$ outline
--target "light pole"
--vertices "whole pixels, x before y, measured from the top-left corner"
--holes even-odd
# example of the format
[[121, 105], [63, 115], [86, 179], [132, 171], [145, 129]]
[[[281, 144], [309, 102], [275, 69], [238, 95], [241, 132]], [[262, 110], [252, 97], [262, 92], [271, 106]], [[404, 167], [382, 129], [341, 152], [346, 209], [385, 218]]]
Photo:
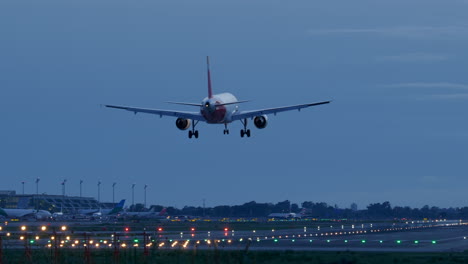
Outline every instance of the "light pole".
[[80, 180], [80, 199], [82, 196], [82, 186], [83, 180]]
[[38, 195], [38, 188], [40, 179], [41, 178], [37, 177], [35, 182], [36, 184], [36, 195]]
[[98, 187], [98, 203], [100, 203], [100, 189], [101, 181], [99, 180], [97, 185]]
[[205, 199], [203, 199], [203, 216], [205, 216]]
[[115, 181], [112, 185], [112, 189], [113, 187], [112, 192], [112, 202], [115, 203], [115, 187], [116, 183]]
[[136, 184], [134, 182], [132, 185], [132, 203], [133, 211], [135, 209], [134, 206], [134, 188]]
[[146, 208], [146, 200], [147, 202], [146, 197], [146, 191], [148, 186], [149, 185], [145, 184], [144, 189], [144, 208]]
[[24, 196], [25, 192], [25, 181], [22, 181], [22, 193]]
[[62, 196], [65, 196], [65, 186], [67, 181], [65, 178], [61, 184], [62, 186]]

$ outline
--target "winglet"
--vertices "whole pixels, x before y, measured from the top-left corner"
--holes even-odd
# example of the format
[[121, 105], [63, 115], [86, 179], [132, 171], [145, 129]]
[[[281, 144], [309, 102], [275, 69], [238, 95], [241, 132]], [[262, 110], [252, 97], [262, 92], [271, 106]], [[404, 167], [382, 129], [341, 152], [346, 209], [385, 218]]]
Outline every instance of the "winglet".
[[208, 98], [212, 98], [212, 93], [211, 78], [210, 73], [209, 60], [209, 56], [207, 56], [207, 68], [208, 84]]

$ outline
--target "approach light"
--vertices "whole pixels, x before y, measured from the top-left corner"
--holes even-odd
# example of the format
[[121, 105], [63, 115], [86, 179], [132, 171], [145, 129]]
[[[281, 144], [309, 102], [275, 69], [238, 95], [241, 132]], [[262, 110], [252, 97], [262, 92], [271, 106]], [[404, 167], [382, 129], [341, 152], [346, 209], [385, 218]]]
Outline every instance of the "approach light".
[[26, 231], [26, 226], [22, 225], [24, 226], [21, 226], [21, 231]]
[[61, 230], [64, 231], [68, 230], [67, 229], [67, 226], [61, 226]]
[[41, 231], [46, 231], [47, 229], [47, 227], [45, 226], [41, 226]]

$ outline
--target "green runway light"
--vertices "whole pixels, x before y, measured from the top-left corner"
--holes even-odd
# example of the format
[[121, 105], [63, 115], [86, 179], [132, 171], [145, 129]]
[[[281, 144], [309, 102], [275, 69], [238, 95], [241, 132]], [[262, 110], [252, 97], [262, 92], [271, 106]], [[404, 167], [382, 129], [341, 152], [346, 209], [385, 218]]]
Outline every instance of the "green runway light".
[[30, 242], [32, 245], [35, 241], [34, 240], [30, 240]]
[[432, 244], [436, 244], [436, 241], [434, 240], [433, 239]]
[[308, 241], [311, 242], [313, 242], [313, 240]]
[[330, 243], [330, 240], [327, 240], [327, 243]]
[[344, 240], [345, 243], [348, 243], [348, 240]]
[[278, 242], [278, 239], [274, 239], [274, 242]]
[[383, 243], [383, 241], [381, 240], [378, 242]]
[[361, 243], [366, 243], [366, 240], [362, 240]]
[[397, 244], [401, 244], [401, 240], [397, 240], [396, 242]]
[[140, 241], [138, 239], [134, 239], [134, 242], [137, 243]]
[[295, 242], [295, 239], [292, 239], [292, 242]]
[[416, 241], [413, 242], [416, 244], [418, 244], [420, 242], [416, 240]]

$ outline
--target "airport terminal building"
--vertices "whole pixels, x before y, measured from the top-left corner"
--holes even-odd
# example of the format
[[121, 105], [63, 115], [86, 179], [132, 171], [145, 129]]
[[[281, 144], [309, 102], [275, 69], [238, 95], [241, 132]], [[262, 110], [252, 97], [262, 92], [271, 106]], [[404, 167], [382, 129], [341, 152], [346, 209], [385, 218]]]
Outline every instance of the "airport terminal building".
[[46, 210], [53, 212], [75, 213], [83, 209], [109, 209], [114, 207], [114, 203], [100, 203], [95, 198], [89, 197], [70, 196], [58, 195], [36, 194], [16, 194], [16, 191], [10, 190], [0, 190], [0, 208], [15, 209], [31, 209]]

